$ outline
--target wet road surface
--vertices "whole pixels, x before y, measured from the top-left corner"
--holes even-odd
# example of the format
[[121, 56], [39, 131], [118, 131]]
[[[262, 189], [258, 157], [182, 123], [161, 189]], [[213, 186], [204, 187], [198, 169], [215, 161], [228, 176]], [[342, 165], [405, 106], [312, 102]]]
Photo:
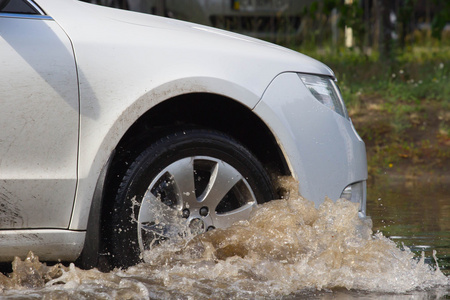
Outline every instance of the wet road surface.
[[450, 298], [449, 267], [450, 243], [449, 229], [450, 212], [449, 189], [447, 185], [425, 186], [405, 184], [395, 185], [383, 183], [383, 186], [369, 185], [368, 213], [372, 216], [373, 226], [360, 220], [357, 215], [358, 207], [348, 201], [327, 201], [317, 210], [311, 202], [297, 196], [265, 204], [259, 208], [250, 221], [242, 222], [224, 230], [215, 230], [180, 243], [164, 245], [144, 254], [145, 262], [129, 269], [102, 273], [96, 270], [82, 270], [73, 265], [47, 267], [32, 256], [24, 262], [17, 260], [13, 263], [14, 273], [0, 278], [0, 299], [164, 299], [242, 298], [261, 299], [272, 298], [295, 299], [423, 299]]

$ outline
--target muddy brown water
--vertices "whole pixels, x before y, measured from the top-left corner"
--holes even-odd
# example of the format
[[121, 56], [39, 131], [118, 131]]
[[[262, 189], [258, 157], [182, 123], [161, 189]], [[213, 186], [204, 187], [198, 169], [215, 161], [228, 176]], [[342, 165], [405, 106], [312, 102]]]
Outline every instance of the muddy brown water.
[[[96, 270], [81, 270], [74, 265], [66, 266], [58, 265], [50, 267], [40, 262], [37, 257], [30, 256], [26, 261], [17, 260], [13, 263], [14, 273], [0, 277], [0, 299], [202, 299], [206, 298], [257, 299], [277, 298], [294, 299], [450, 299], [450, 188], [448, 184], [415, 183], [400, 181], [384, 180], [369, 185], [368, 204], [367, 209], [372, 218], [373, 226], [360, 220], [357, 215], [358, 208], [353, 204], [345, 201], [327, 201], [318, 209], [310, 202], [297, 196], [293, 188], [290, 198], [271, 202], [260, 207], [250, 220], [236, 224], [225, 230], [215, 230], [183, 242], [165, 245], [144, 254], [145, 262], [129, 269], [102, 273]], [[285, 185], [289, 190], [293, 185], [290, 180], [286, 180]]]

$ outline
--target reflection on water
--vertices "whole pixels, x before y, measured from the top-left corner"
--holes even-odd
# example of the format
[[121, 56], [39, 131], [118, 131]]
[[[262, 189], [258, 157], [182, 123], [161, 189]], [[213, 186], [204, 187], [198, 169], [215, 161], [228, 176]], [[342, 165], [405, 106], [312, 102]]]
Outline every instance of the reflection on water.
[[[373, 234], [369, 223], [358, 219], [358, 207], [352, 203], [340, 200], [335, 203], [328, 200], [317, 210], [313, 203], [298, 197], [292, 187], [297, 185], [290, 180], [286, 180], [285, 187], [291, 189], [290, 198], [264, 204], [257, 210], [249, 221], [244, 221], [224, 230], [217, 229], [192, 239], [174, 244], [166, 243], [144, 254], [145, 262], [129, 269], [102, 273], [96, 270], [83, 271], [72, 265], [47, 267], [31, 256], [24, 262], [17, 260], [13, 263], [14, 270], [13, 275], [0, 277], [1, 298], [29, 299], [42, 297], [58, 299], [153, 299], [171, 298], [182, 299], [231, 298], [340, 299], [358, 298], [373, 299], [381, 298], [406, 299], [441, 298], [450, 295], [449, 280], [435, 265], [430, 251], [445, 245], [444, 226], [448, 226], [448, 208], [445, 203], [429, 213], [447, 211], [442, 216], [443, 223], [439, 221], [428, 225], [416, 219], [421, 215], [414, 213], [416, 218], [409, 219], [407, 211], [411, 209], [414, 200], [388, 201], [387, 189], [380, 190], [382, 199], [370, 202], [369, 211], [374, 216], [375, 228], [401, 238], [407, 247], [408, 240], [404, 237], [430, 237], [424, 228], [432, 228], [440, 237], [436, 243], [429, 239], [420, 246], [427, 246], [426, 257], [417, 256], [406, 247], [401, 251], [394, 242], [379, 233]], [[443, 257], [438, 251], [438, 256], [442, 261]], [[441, 219], [436, 213], [434, 219]]]

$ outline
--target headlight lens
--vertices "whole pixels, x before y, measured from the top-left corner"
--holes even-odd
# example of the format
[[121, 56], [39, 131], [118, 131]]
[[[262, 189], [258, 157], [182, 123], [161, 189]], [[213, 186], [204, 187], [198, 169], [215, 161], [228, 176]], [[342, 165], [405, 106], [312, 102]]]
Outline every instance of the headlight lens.
[[338, 88], [334, 81], [330, 78], [321, 76], [305, 74], [298, 74], [300, 78], [305, 85], [315, 98], [320, 102], [332, 110], [336, 112], [342, 116], [348, 119], [348, 115], [342, 97]]

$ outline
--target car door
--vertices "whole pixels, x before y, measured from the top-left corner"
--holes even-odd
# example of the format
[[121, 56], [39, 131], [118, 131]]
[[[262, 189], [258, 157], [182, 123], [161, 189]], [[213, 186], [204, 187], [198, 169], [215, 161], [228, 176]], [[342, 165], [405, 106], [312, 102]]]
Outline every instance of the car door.
[[20, 0], [0, 0], [0, 229], [37, 228], [67, 228], [70, 220], [76, 187], [79, 110], [77, 74], [71, 42], [64, 32], [50, 16], [46, 16], [32, 1]]

